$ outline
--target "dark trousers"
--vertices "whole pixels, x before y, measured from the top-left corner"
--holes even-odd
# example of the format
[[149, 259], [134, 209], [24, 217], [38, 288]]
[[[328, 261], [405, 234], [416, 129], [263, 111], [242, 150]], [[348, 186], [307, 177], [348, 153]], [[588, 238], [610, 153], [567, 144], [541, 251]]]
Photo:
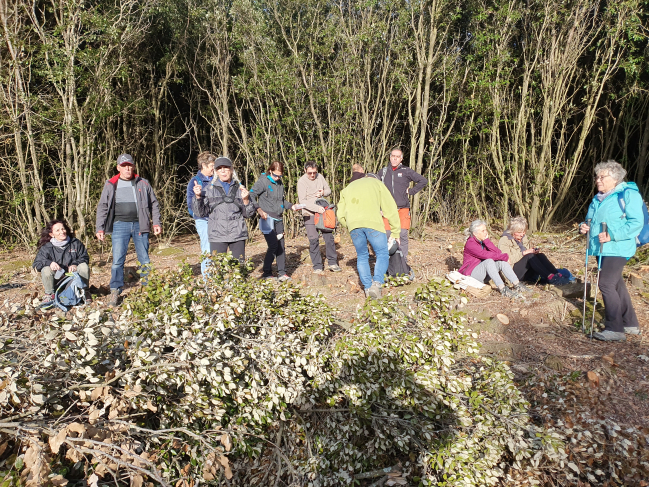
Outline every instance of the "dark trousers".
[[276, 235], [284, 233], [284, 226], [282, 221], [275, 221], [274, 229], [269, 233], [264, 235], [268, 248], [264, 259], [263, 268], [263, 277], [272, 276], [272, 265], [275, 258], [277, 260], [278, 277], [286, 274], [285, 240], [285, 238], [278, 239]]
[[226, 253], [229, 249], [232, 253], [233, 257], [237, 258], [239, 261], [243, 262], [245, 259], [245, 240], [241, 240], [234, 242], [210, 242], [210, 251], [213, 253]]
[[322, 257], [320, 251], [320, 245], [319, 234], [321, 233], [325, 242], [327, 262], [329, 266], [337, 265], [337, 256], [334, 239], [333, 232], [321, 232], [315, 227], [314, 219], [314, 215], [304, 216], [304, 223], [310, 247], [309, 250], [312, 263], [315, 270], [324, 270], [323, 266]]
[[624, 333], [624, 327], [638, 327], [639, 325], [637, 317], [632, 305], [631, 299], [622, 276], [622, 271], [627, 262], [627, 258], [608, 256], [601, 259], [601, 267], [599, 281], [599, 289], [601, 290], [605, 308], [605, 330]]
[[522, 257], [523, 258], [514, 264], [513, 269], [520, 281], [536, 281], [539, 276], [543, 279], [547, 280], [549, 275], [554, 274], [558, 272], [556, 268], [543, 253], [537, 254], [528, 254]]

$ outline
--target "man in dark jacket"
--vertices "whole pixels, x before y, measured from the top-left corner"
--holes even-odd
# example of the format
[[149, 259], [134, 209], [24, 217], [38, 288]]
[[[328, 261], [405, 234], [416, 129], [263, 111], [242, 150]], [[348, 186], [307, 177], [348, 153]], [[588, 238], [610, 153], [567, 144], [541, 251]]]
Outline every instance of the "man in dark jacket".
[[[400, 239], [400, 247], [404, 256], [407, 258], [408, 254], [408, 236], [410, 225], [410, 205], [409, 196], [415, 195], [425, 187], [428, 182], [426, 178], [422, 176], [412, 169], [402, 164], [403, 156], [403, 152], [398, 148], [394, 148], [390, 154], [390, 164], [379, 173], [381, 179], [392, 195], [397, 205], [399, 212], [401, 226]], [[390, 238], [390, 231], [387, 229], [387, 237]], [[415, 183], [411, 189], [410, 187], [411, 181]]]
[[96, 227], [97, 231], [96, 235], [99, 240], [103, 242], [106, 233], [112, 233], [113, 259], [110, 284], [111, 294], [110, 305], [115, 307], [124, 284], [124, 265], [129, 243], [132, 237], [134, 243], [139, 263], [141, 267], [141, 276], [145, 281], [150, 261], [148, 253], [149, 243], [150, 223], [153, 219], [153, 230], [155, 235], [160, 235], [162, 231], [158, 201], [148, 181], [134, 173], [134, 165], [132, 157], [127, 154], [121, 154], [117, 160], [117, 169], [119, 173], [105, 183], [97, 209]]

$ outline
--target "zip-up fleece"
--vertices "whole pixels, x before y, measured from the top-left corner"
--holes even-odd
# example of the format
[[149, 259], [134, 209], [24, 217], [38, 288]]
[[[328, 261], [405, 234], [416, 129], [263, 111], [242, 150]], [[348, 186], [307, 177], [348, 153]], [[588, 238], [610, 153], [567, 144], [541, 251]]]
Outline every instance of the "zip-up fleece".
[[466, 241], [464, 249], [463, 264], [459, 270], [460, 273], [469, 277], [473, 270], [483, 261], [489, 259], [496, 261], [508, 261], [509, 257], [507, 253], [504, 253], [488, 238], [482, 241], [478, 240], [473, 234]]
[[[511, 234], [505, 231], [498, 242], [498, 248], [504, 253], [508, 254], [509, 258], [508, 262], [512, 266], [523, 258], [523, 254], [517, 242]], [[521, 243], [526, 250], [530, 248], [530, 244], [527, 235], [522, 238]]]
[[265, 173], [262, 173], [260, 177], [250, 191], [250, 196], [255, 207], [255, 209], [260, 208], [270, 216], [276, 219], [282, 219], [282, 215], [285, 209], [289, 209], [294, 205], [284, 198], [285, 191], [282, 183], [275, 181]]
[[341, 192], [338, 204], [337, 216], [341, 224], [351, 231], [357, 228], [369, 228], [385, 234], [385, 226], [383, 222], [383, 217], [388, 220], [392, 234], [399, 235], [401, 230], [399, 215], [396, 205], [388, 190], [379, 180], [373, 177], [367, 176], [351, 183]]
[[[636, 254], [636, 239], [644, 225], [643, 201], [636, 184], [632, 182], [624, 182], [617, 185], [611, 194], [606, 197], [601, 203], [596, 195], [590, 204], [585, 220], [591, 219], [588, 255], [616, 256], [629, 258]], [[602, 222], [607, 223], [607, 232], [612, 240], [603, 244], [600, 251], [600, 244], [598, 236], [602, 229]], [[621, 209], [618, 198], [620, 193], [624, 193], [625, 213]]]
[[72, 265], [78, 265], [82, 263], [89, 264], [89, 257], [86, 248], [81, 241], [75, 238], [70, 238], [68, 244], [63, 247], [56, 247], [50, 242], [45, 243], [42, 247], [39, 248], [34, 261], [33, 266], [39, 273], [44, 267], [48, 267], [52, 262], [56, 262], [61, 267], [66, 270]]
[[[390, 164], [380, 172], [381, 179], [392, 195], [397, 205], [398, 209], [406, 208], [410, 208], [409, 196], [416, 194], [424, 188], [428, 182], [427, 179], [412, 169], [401, 164], [394, 171]], [[415, 183], [412, 189], [409, 187], [411, 181]]]
[[[149, 182], [145, 179], [135, 175], [136, 189], [138, 209], [138, 217], [140, 233], [150, 233], [151, 229], [150, 222], [152, 218], [154, 226], [161, 226], [159, 206], [157, 199]], [[114, 220], [115, 194], [117, 183], [120, 176], [117, 174], [105, 183], [97, 208], [96, 225], [96, 232], [103, 231], [107, 234], [112, 233]]]
[[188, 184], [187, 189], [186, 197], [187, 201], [187, 205], [190, 216], [195, 219], [206, 220], [209, 218], [203, 218], [197, 217], [194, 213], [192, 208], [193, 202], [195, 198], [195, 194], [193, 190], [194, 185], [194, 181], [197, 181], [202, 189], [209, 185], [212, 180], [212, 177], [208, 177], [204, 175], [201, 171], [199, 171], [195, 176], [191, 178]]
[[245, 205], [241, 196], [240, 185], [236, 182], [231, 185], [227, 196], [217, 177], [215, 177], [210, 184], [204, 187], [200, 199], [195, 198], [193, 202], [193, 211], [196, 216], [203, 218], [208, 217], [208, 237], [210, 242], [225, 242], [230, 243], [248, 239], [248, 231], [244, 218], [250, 218], [256, 211], [252, 201]]

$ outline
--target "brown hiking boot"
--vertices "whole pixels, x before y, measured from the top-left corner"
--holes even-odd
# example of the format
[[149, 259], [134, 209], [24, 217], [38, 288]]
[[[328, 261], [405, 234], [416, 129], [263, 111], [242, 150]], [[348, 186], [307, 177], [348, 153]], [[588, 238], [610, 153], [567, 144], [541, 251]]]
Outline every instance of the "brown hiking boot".
[[111, 290], [111, 295], [109, 303], [109, 306], [114, 307], [118, 306], [119, 302], [120, 291], [118, 289], [115, 289]]

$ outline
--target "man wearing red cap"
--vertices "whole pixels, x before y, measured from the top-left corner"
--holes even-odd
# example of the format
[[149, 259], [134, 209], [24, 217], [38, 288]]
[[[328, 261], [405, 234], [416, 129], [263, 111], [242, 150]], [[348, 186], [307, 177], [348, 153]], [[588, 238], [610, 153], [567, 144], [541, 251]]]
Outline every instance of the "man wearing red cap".
[[104, 241], [106, 233], [112, 234], [113, 259], [110, 285], [111, 293], [110, 306], [116, 306], [124, 284], [124, 265], [129, 243], [132, 237], [140, 266], [142, 280], [146, 281], [150, 261], [148, 253], [149, 243], [150, 223], [153, 219], [153, 233], [158, 236], [162, 231], [158, 201], [148, 181], [135, 174], [133, 159], [129, 154], [122, 154], [117, 159], [117, 168], [118, 174], [105, 183], [97, 209], [96, 227], [97, 231], [96, 236], [100, 241]]

